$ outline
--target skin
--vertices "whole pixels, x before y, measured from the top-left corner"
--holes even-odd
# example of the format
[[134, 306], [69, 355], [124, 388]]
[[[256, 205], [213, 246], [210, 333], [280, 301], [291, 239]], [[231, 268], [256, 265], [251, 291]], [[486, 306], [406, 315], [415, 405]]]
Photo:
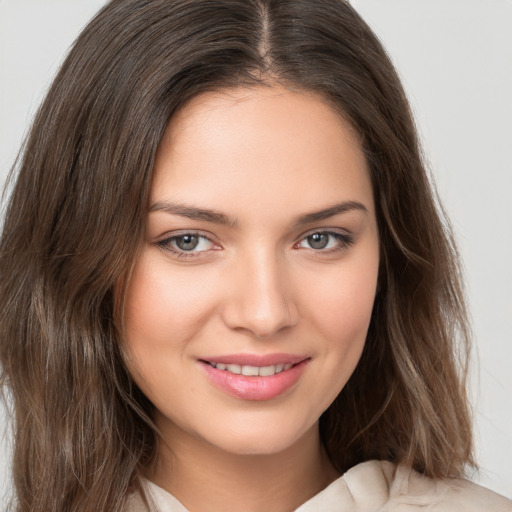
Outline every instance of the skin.
[[[319, 97], [274, 86], [237, 89], [203, 94], [190, 101], [172, 118], [157, 154], [147, 224], [147, 236], [127, 289], [125, 309], [125, 340], [132, 376], [157, 409], [155, 420], [162, 434], [155, 464], [145, 476], [177, 497], [191, 511], [202, 511], [250, 511], [289, 511], [299, 506], [338, 477], [319, 442], [318, 419], [342, 389], [358, 363], [365, 341], [377, 285], [379, 246], [372, 188], [367, 165], [355, 132]], [[305, 355], [310, 358], [298, 381], [284, 393], [269, 400], [247, 400], [229, 395], [212, 384], [197, 362], [203, 357], [226, 354], [270, 354], [280, 352]], [[220, 219], [186, 217], [169, 207], [170, 203], [217, 211], [225, 216], [224, 223], [212, 222]], [[299, 217], [347, 202], [359, 204], [325, 218], [298, 223]], [[199, 246], [183, 255], [175, 252], [185, 233], [201, 234]], [[343, 240], [324, 234], [325, 249], [313, 249], [310, 234], [335, 231]]]

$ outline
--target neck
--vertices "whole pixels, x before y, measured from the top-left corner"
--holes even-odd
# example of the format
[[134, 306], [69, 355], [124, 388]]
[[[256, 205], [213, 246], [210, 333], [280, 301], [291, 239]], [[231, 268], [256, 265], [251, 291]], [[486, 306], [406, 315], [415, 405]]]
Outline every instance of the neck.
[[293, 510], [322, 490], [339, 476], [328, 459], [320, 440], [317, 424], [294, 444], [279, 453], [250, 455], [228, 453], [204, 441], [191, 436], [174, 426], [162, 429], [163, 438], [159, 440], [156, 462], [146, 475], [149, 479], [172, 494], [191, 512], [229, 512], [243, 510], [249, 512], [259, 512], [271, 510], [277, 512]]

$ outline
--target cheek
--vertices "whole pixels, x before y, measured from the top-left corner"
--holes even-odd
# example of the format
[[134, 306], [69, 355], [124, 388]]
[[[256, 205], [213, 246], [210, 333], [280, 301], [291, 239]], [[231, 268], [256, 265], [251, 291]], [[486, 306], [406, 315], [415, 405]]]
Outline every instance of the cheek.
[[[124, 309], [124, 345], [127, 365], [132, 376], [142, 390], [157, 407], [167, 400], [174, 402], [180, 397], [171, 398], [173, 389], [169, 385], [169, 375], [173, 375], [179, 380], [190, 359], [194, 336], [202, 330], [211, 317], [215, 301], [211, 293], [207, 293], [208, 282], [203, 279], [197, 279], [197, 268], [194, 279], [188, 269], [174, 268], [168, 264], [159, 252], [146, 249], [135, 267], [126, 290]], [[184, 393], [186, 388], [182, 381], [180, 385], [180, 393]]]
[[322, 341], [317, 348], [317, 355], [323, 362], [321, 369], [315, 376], [316, 380], [323, 383], [322, 389], [318, 390], [319, 395], [317, 399], [322, 411], [326, 409], [341, 391], [357, 366], [363, 350], [371, 317], [377, 284], [378, 266], [379, 261], [377, 244], [372, 242], [372, 245], [354, 255], [335, 268], [316, 276], [315, 286], [309, 287], [308, 304], [311, 332], [320, 336]]
[[327, 342], [326, 346], [331, 350], [336, 349], [344, 352], [350, 349], [352, 345], [356, 345], [362, 350], [371, 317], [377, 284], [378, 264], [378, 258], [374, 257], [367, 261], [355, 259], [340, 267], [322, 275], [317, 275], [315, 279], [315, 286], [310, 286], [308, 294], [303, 294], [307, 299], [307, 310], [316, 330], [321, 333]]
[[372, 311], [376, 287], [377, 272], [370, 266], [365, 266], [356, 270], [356, 266], [348, 265], [343, 269], [341, 265], [315, 277], [314, 286], [303, 285], [305, 293], [300, 293], [303, 298], [301, 317], [304, 322], [303, 326], [305, 338], [312, 341], [311, 345], [313, 362], [306, 386], [302, 389], [301, 406], [304, 410], [307, 421], [318, 419], [336, 398], [352, 375], [360, 359], [364, 346]]
[[206, 322], [211, 311], [214, 307], [214, 301], [208, 280], [200, 279], [186, 271], [175, 271], [167, 265], [155, 265], [150, 254], [142, 258], [135, 269], [128, 287], [125, 306], [125, 316], [126, 336], [130, 346], [143, 344], [150, 351], [152, 346], [168, 346], [171, 339], [177, 346], [185, 341]]

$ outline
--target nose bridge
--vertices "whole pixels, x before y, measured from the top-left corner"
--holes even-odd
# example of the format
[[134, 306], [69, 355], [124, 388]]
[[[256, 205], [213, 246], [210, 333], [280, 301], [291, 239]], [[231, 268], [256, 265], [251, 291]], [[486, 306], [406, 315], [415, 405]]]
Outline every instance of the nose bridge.
[[285, 263], [274, 250], [268, 247], [261, 247], [256, 250], [252, 250], [250, 254], [246, 254], [238, 261], [236, 270], [231, 277], [234, 281], [233, 286], [234, 292], [231, 297], [226, 312], [226, 323], [232, 328], [249, 331], [255, 336], [260, 338], [267, 337], [296, 322], [297, 314], [289, 276]]

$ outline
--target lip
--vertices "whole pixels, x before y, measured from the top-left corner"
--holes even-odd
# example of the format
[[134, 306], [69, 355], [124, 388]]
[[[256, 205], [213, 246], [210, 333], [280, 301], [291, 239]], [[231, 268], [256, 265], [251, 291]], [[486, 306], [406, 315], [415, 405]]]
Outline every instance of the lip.
[[216, 363], [233, 364], [253, 366], [266, 366], [290, 363], [294, 365], [299, 363], [304, 360], [309, 358], [309, 356], [296, 354], [284, 353], [277, 353], [261, 355], [255, 354], [242, 353], [240, 354], [223, 355], [207, 357], [202, 357], [201, 360], [207, 362]]
[[[263, 356], [247, 354], [234, 355], [206, 358], [198, 360], [198, 364], [210, 382], [215, 386], [229, 395], [240, 399], [258, 401], [270, 400], [283, 394], [291, 388], [298, 382], [311, 359], [307, 356], [303, 356], [288, 354], [271, 354]], [[290, 368], [271, 376], [249, 376], [233, 374], [225, 370], [220, 370], [212, 366], [208, 363], [238, 364], [244, 366], [266, 366], [290, 363], [294, 365]]]

